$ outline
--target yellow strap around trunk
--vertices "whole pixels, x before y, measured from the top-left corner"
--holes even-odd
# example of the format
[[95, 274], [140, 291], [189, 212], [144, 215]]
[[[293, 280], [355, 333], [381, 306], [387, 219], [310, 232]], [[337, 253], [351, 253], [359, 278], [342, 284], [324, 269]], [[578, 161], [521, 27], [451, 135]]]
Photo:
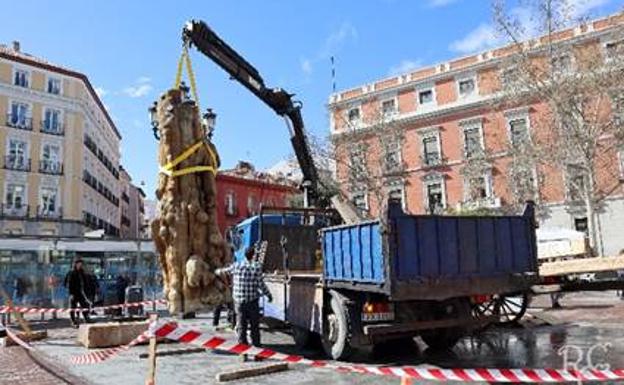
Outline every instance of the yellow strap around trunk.
[[174, 170], [175, 167], [182, 162], [187, 159], [201, 148], [205, 148], [215, 166], [217, 164], [216, 157], [214, 153], [208, 144], [203, 140], [201, 140], [189, 147], [172, 161], [160, 167], [159, 172], [172, 177], [190, 174], [200, 172], [210, 172], [216, 175], [216, 167], [205, 165], [199, 165], [187, 167], [179, 170]]

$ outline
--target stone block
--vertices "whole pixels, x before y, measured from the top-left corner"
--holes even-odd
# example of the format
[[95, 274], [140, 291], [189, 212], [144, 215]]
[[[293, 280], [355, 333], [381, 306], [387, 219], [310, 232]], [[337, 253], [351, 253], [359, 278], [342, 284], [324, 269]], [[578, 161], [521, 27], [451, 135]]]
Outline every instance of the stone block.
[[127, 322], [121, 323], [115, 322], [91, 324], [81, 324], [78, 331], [78, 343], [88, 348], [100, 348], [113, 347], [128, 344], [138, 336], [148, 329], [148, 322]]

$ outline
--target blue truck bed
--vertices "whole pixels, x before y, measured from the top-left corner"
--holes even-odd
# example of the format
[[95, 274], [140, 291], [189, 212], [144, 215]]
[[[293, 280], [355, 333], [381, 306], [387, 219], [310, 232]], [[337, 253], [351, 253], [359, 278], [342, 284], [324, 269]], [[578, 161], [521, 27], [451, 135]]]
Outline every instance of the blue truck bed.
[[324, 279], [328, 286], [349, 287], [385, 293], [398, 300], [439, 299], [468, 295], [521, 292], [537, 280], [536, 245], [532, 205], [523, 216], [452, 216], [408, 215], [395, 205], [388, 209], [388, 234], [382, 234], [380, 221], [375, 221], [327, 228], [322, 231]]

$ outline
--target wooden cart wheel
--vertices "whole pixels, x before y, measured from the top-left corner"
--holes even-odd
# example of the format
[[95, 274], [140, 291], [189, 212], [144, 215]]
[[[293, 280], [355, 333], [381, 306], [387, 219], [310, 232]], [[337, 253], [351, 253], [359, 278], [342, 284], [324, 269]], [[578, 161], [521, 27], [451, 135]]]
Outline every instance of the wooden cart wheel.
[[491, 300], [474, 306], [473, 311], [473, 317], [480, 318], [493, 316], [499, 325], [508, 325], [518, 322], [526, 312], [529, 300], [528, 293], [518, 293], [520, 294], [506, 295], [494, 295]]

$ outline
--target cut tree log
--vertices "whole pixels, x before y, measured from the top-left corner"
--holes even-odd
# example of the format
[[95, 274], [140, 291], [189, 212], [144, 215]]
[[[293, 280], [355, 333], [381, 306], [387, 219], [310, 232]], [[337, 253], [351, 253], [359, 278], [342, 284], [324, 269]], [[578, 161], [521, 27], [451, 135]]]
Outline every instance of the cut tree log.
[[[212, 307], [227, 301], [230, 296], [229, 287], [213, 272], [218, 268], [223, 267], [230, 261], [229, 248], [221, 235], [217, 225], [216, 198], [216, 171], [219, 165], [219, 158], [215, 147], [206, 135], [206, 129], [200, 122], [198, 107], [181, 89], [172, 89], [162, 95], [156, 106], [157, 121], [160, 138], [158, 160], [161, 167], [156, 194], [160, 215], [152, 222], [152, 235], [159, 255], [163, 278], [164, 293], [171, 314], [182, 314]], [[175, 171], [186, 170], [198, 166], [210, 166], [214, 171], [197, 171], [176, 175]], [[198, 143], [203, 144], [178, 164], [176, 159]]]

